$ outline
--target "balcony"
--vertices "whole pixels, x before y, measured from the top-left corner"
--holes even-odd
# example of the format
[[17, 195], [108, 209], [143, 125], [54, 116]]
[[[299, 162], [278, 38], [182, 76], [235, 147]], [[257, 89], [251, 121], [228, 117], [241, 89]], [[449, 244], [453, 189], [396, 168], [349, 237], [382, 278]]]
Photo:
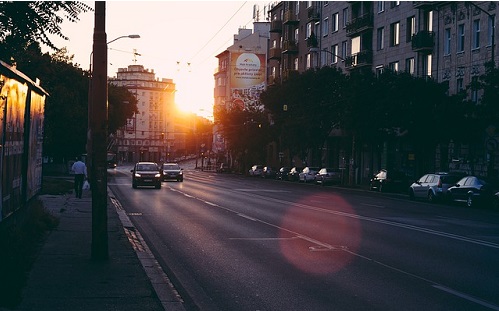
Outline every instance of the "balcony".
[[345, 58], [345, 68], [351, 70], [356, 68], [360, 68], [368, 66], [372, 66], [373, 60], [373, 54], [372, 50], [365, 50], [358, 53], [352, 55]]
[[320, 21], [320, 16], [319, 9], [316, 7], [309, 7], [307, 10], [308, 22], [316, 22]]
[[289, 70], [284, 70], [282, 76], [283, 80], [287, 80], [291, 78], [291, 77], [299, 74], [298, 70], [297, 70], [287, 69]]
[[269, 60], [279, 60], [281, 59], [282, 49], [277, 47], [273, 47], [275, 48], [270, 48], [269, 53]]
[[294, 10], [288, 10], [284, 13], [284, 17], [283, 24], [286, 25], [295, 25], [299, 23], [299, 20], [297, 15], [296, 15]]
[[282, 53], [285, 54], [297, 54], [298, 52], [298, 47], [296, 41], [292, 40], [287, 40], [283, 41], [283, 46]]
[[282, 20], [272, 20], [270, 26], [270, 32], [275, 33], [281, 33], [282, 31], [282, 27], [283, 23]]
[[419, 31], [418, 33], [412, 36], [412, 50], [416, 52], [424, 53], [428, 54], [432, 53], [434, 46], [434, 39], [435, 35], [434, 32], [430, 31]]
[[373, 28], [373, 15], [371, 14], [365, 14], [361, 16], [353, 19], [346, 25], [347, 36], [352, 37], [357, 35], [365, 31], [374, 29]]

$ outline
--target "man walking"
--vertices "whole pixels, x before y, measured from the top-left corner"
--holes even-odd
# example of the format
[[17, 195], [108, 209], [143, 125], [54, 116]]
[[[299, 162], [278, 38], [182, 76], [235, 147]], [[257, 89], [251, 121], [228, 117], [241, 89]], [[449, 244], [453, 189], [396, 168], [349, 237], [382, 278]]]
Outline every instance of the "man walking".
[[74, 180], [75, 194], [76, 198], [82, 198], [82, 194], [83, 186], [84, 181], [87, 176], [87, 169], [85, 163], [80, 160], [82, 159], [77, 158], [77, 160], [72, 166], [72, 171], [73, 171], [75, 175]]

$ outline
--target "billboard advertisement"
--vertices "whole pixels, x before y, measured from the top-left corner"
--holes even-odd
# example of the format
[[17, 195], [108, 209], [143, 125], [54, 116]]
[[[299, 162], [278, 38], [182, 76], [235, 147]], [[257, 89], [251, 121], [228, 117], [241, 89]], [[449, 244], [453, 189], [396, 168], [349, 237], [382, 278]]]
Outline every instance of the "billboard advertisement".
[[230, 79], [231, 99], [233, 106], [243, 109], [255, 108], [260, 109], [260, 94], [265, 90], [266, 84], [266, 54], [260, 54], [245, 52], [231, 52], [231, 75]]

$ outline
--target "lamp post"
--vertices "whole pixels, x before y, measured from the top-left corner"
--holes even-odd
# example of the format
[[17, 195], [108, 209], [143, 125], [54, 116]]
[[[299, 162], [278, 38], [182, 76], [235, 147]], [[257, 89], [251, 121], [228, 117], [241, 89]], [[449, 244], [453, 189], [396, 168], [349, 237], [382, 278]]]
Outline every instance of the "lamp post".
[[137, 38], [139, 35], [121, 36], [107, 43], [106, 38], [105, 25], [106, 5], [104, 1], [95, 1], [95, 22], [93, 38], [93, 48], [90, 65], [94, 64], [94, 68], [90, 69], [91, 76], [89, 92], [88, 117], [87, 152], [89, 156], [89, 174], [92, 193], [92, 234], [91, 257], [95, 260], [108, 260], [107, 214], [107, 160], [106, 156], [108, 119], [107, 108], [107, 99], [108, 95], [107, 82], [107, 44], [124, 37]]

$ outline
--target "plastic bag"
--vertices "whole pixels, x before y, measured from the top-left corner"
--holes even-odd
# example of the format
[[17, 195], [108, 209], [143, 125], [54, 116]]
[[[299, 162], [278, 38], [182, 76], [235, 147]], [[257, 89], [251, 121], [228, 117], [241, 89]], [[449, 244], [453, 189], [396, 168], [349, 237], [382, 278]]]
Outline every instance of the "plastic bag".
[[88, 190], [90, 189], [90, 185], [88, 181], [89, 180], [85, 180], [82, 188], [84, 190]]

